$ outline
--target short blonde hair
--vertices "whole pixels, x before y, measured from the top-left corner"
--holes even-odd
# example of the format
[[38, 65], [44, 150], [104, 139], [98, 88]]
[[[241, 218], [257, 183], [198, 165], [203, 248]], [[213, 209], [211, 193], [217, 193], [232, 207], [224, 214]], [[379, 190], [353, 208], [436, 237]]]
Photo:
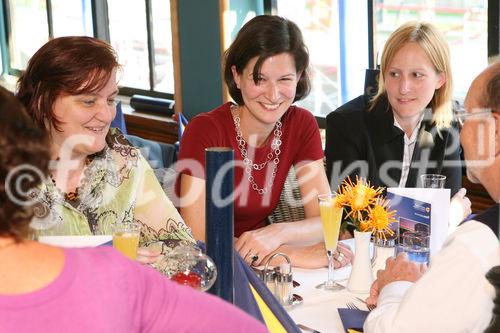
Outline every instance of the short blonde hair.
[[385, 80], [385, 73], [389, 65], [398, 51], [406, 44], [412, 42], [417, 43], [424, 51], [431, 61], [437, 72], [445, 74], [445, 82], [440, 88], [436, 90], [430, 104], [433, 114], [433, 120], [438, 128], [449, 127], [453, 118], [452, 105], [451, 101], [452, 97], [453, 84], [450, 61], [450, 54], [448, 45], [444, 37], [436, 27], [429, 23], [425, 22], [412, 21], [406, 23], [401, 26], [391, 34], [386, 43], [382, 55], [380, 76], [379, 74], [378, 90], [371, 102], [371, 110], [377, 103], [381, 97], [386, 95]]

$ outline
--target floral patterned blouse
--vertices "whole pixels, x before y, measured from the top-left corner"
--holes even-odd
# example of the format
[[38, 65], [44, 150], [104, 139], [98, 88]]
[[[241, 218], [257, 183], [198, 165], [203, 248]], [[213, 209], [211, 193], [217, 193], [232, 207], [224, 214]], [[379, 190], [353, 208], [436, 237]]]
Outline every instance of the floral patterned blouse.
[[187, 244], [195, 242], [189, 228], [183, 221], [178, 212], [164, 192], [153, 171], [138, 149], [131, 146], [122, 134], [117, 129], [111, 129], [106, 139], [107, 147], [101, 152], [96, 154], [84, 172], [84, 179], [78, 190], [78, 198], [73, 201], [67, 201], [63, 193], [54, 185], [50, 179], [42, 184], [33, 194], [36, 201], [34, 217], [31, 224], [37, 235], [76, 235], [111, 234], [111, 226], [115, 223], [137, 222], [142, 225], [141, 238], [141, 245], [158, 240], [179, 240]]

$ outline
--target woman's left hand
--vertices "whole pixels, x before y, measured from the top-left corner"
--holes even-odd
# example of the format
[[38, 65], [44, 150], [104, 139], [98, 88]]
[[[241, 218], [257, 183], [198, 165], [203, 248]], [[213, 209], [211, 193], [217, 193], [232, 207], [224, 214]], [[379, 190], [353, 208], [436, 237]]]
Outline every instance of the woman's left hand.
[[352, 262], [353, 254], [353, 253], [349, 246], [340, 242], [338, 244], [336, 253], [334, 255], [334, 266], [335, 268], [339, 268], [344, 266]]
[[[280, 252], [287, 253], [290, 257], [294, 267], [314, 269], [328, 266], [328, 261], [324, 244], [324, 241], [313, 245], [300, 247], [287, 245], [281, 247]], [[348, 264], [352, 261], [352, 252], [348, 246], [341, 243], [340, 242], [334, 255], [334, 265], [335, 269], [340, 268]], [[270, 265], [275, 266], [284, 261], [283, 257], [278, 257], [271, 261]], [[263, 263], [267, 263], [267, 258], [265, 258]]]
[[265, 227], [255, 230], [245, 232], [235, 241], [235, 249], [249, 265], [257, 266], [263, 264], [264, 258], [277, 249], [282, 245], [281, 236], [282, 226], [279, 224], [272, 224]]

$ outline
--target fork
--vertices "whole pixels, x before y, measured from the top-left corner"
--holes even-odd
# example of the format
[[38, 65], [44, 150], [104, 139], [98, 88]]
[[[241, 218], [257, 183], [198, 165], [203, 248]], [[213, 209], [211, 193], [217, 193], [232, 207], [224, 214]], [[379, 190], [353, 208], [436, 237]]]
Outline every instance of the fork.
[[351, 309], [360, 310], [358, 306], [357, 306], [352, 302], [346, 302], [346, 305], [348, 309]]
[[358, 297], [354, 297], [358, 300], [365, 304], [369, 311], [371, 311], [376, 308], [376, 305], [371, 304], [367, 304], [366, 301]]

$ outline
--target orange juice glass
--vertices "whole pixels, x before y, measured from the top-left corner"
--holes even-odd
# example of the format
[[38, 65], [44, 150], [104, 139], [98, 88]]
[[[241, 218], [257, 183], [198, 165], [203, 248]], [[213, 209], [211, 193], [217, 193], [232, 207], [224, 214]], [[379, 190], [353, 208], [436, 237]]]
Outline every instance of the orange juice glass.
[[133, 260], [137, 259], [137, 253], [140, 235], [141, 225], [134, 223], [124, 223], [122, 224], [118, 224], [113, 227], [113, 247], [124, 255]]

